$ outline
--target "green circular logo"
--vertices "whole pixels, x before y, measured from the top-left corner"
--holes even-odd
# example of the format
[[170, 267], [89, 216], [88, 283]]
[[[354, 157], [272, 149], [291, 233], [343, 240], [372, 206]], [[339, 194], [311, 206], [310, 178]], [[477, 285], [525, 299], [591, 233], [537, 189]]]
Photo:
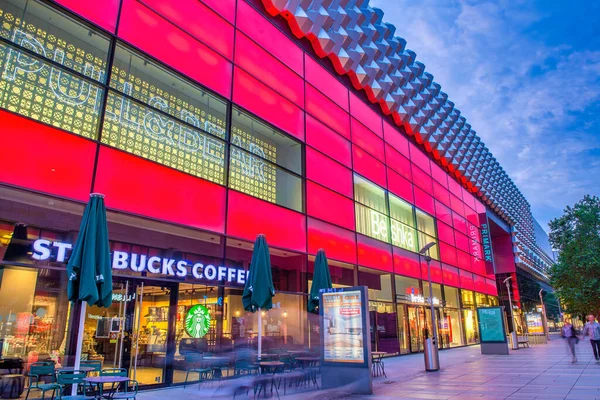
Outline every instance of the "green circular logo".
[[210, 314], [208, 309], [203, 305], [194, 305], [187, 313], [185, 319], [185, 329], [188, 335], [189, 335], [193, 338], [200, 338], [204, 336], [208, 333], [210, 326]]

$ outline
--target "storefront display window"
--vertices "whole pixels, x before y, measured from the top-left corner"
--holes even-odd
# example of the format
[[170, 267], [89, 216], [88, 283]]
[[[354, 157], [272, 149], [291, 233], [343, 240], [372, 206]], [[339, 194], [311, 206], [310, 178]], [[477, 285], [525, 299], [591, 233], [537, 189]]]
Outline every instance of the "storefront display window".
[[463, 346], [464, 342], [462, 330], [462, 326], [460, 317], [460, 313], [458, 309], [453, 309], [445, 308], [443, 311], [443, 315], [440, 322], [440, 338], [442, 347], [452, 347]]
[[475, 303], [474, 294], [472, 291], [461, 289], [462, 303], [462, 307], [465, 308], [471, 308], [475, 307]]
[[[340, 288], [354, 286], [354, 271], [355, 267], [353, 265], [333, 260], [328, 260], [328, 265], [332, 282], [332, 286], [335, 288]], [[308, 262], [308, 289], [310, 292], [313, 277], [315, 256], [309, 255]]]
[[[109, 44], [108, 38], [59, 13], [49, 6], [41, 2], [26, 0], [18, 2], [2, 2], [0, 35], [16, 45], [0, 44], [0, 92], [5, 93], [0, 98], [0, 107], [94, 140], [97, 136], [103, 90], [97, 83], [106, 80], [106, 67]], [[45, 60], [51, 60], [60, 65], [51, 64]]]
[[[432, 287], [433, 297], [434, 306], [441, 306], [443, 297], [442, 296], [442, 288], [440, 284], [436, 283], [432, 283]], [[429, 298], [430, 294], [429, 287], [429, 282], [424, 280], [423, 284], [423, 288], [424, 296], [426, 299], [426, 303], [429, 303]]]
[[400, 350], [398, 338], [398, 315], [396, 312], [396, 308], [393, 303], [387, 303], [379, 301], [375, 301], [369, 300], [369, 310], [371, 326], [371, 338], [373, 351], [380, 351], [392, 354], [398, 354]]
[[405, 354], [410, 353], [410, 342], [409, 325], [408, 318], [406, 310], [406, 305], [397, 305], [398, 325], [398, 336], [400, 347], [400, 354]]
[[485, 307], [489, 306], [487, 295], [480, 293], [475, 293], [477, 307]]
[[396, 296], [396, 302], [407, 302], [409, 303], [414, 302], [411, 296], [417, 296], [421, 294], [419, 280], [417, 279], [416, 279], [398, 275], [395, 276]]
[[459, 299], [459, 289], [451, 286], [444, 285], [444, 292], [445, 306], [451, 308], [457, 308], [460, 306]]
[[382, 271], [367, 268], [359, 267], [358, 272], [358, 284], [363, 285], [368, 287], [369, 300], [378, 301], [393, 301], [392, 292], [392, 274]]
[[465, 335], [467, 344], [475, 344], [479, 342], [478, 329], [476, 316], [475, 309], [462, 309], [463, 316], [463, 320], [465, 329]]

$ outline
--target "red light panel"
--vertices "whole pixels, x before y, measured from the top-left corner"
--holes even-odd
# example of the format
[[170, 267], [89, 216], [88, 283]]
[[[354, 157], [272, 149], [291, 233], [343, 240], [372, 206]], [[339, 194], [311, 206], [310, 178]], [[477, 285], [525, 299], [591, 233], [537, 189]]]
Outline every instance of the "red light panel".
[[328, 188], [338, 192], [350, 198], [353, 198], [353, 179], [351, 170], [307, 146], [306, 151], [306, 177]]
[[421, 278], [421, 269], [418, 255], [400, 248], [393, 246], [393, 256], [394, 272], [403, 276], [407, 276], [419, 279]]
[[455, 212], [452, 212], [453, 221], [453, 225], [456, 230], [463, 234], [468, 232], [467, 221]]
[[458, 269], [454, 267], [444, 264], [442, 266], [443, 282], [446, 286], [447, 285], [455, 287], [460, 287], [460, 281]]
[[345, 86], [326, 70], [316, 61], [305, 52], [305, 73], [306, 81], [319, 90], [319, 91], [327, 96], [346, 111], [349, 111], [349, 107], [348, 90]]
[[432, 184], [432, 179], [423, 171], [414, 164], [412, 164], [411, 169], [412, 169], [413, 183], [422, 189], [427, 193], [433, 193]]
[[354, 171], [355, 171], [369, 180], [383, 187], [386, 187], [386, 172], [385, 165], [381, 162], [361, 149], [353, 145], [353, 161]]
[[306, 84], [306, 111], [327, 125], [338, 133], [349, 139], [351, 138], [350, 133], [350, 128], [349, 115], [326, 96], [310, 85]]
[[414, 204], [413, 185], [407, 180], [398, 174], [391, 170], [392, 169], [387, 168], [387, 174], [388, 190], [392, 193], [413, 204]]
[[450, 245], [454, 246], [455, 244], [454, 237], [454, 233], [453, 229], [449, 226], [438, 220], [437, 222], [437, 226], [438, 238], [443, 241]]
[[[431, 278], [432, 282], [437, 283], [443, 283], [443, 276], [441, 264], [438, 261], [432, 260], [430, 265], [431, 271]], [[421, 273], [424, 280], [428, 279], [428, 269], [427, 264], [425, 260], [421, 260]], [[429, 297], [429, 293], [427, 291], [423, 296]], [[429, 286], [424, 286], [426, 289], [427, 290]], [[424, 285], [428, 284], [424, 282]]]
[[55, 0], [55, 2], [97, 25], [113, 33], [115, 32], [118, 12], [120, 0], [100, 0], [92, 1], [70, 0]]
[[432, 215], [436, 214], [435, 213], [434, 201], [433, 197], [429, 195], [421, 189], [414, 187], [415, 205], [422, 210]]
[[451, 226], [452, 226], [453, 222], [451, 210], [440, 203], [440, 202], [436, 200], [435, 203], [435, 209], [436, 211], [435, 216], [441, 221]]
[[384, 133], [384, 137], [385, 141], [404, 156], [407, 158], [410, 158], [409, 145], [408, 141], [404, 135], [391, 125], [384, 121], [383, 125]]
[[338, 134], [316, 119], [307, 114], [306, 117], [306, 143], [337, 161], [351, 168], [352, 164], [351, 155], [351, 143], [345, 138]]
[[382, 118], [366, 104], [362, 101], [355, 95], [352, 92], [350, 95], [350, 111], [351, 115], [373, 132], [380, 137], [383, 138]]
[[486, 278], [486, 285], [487, 289], [486, 293], [490, 295], [496, 296], [498, 295], [497, 286], [495, 280]]
[[457, 265], [460, 269], [468, 271], [473, 271], [471, 263], [471, 256], [467, 253], [464, 252], [460, 250], [457, 250]]
[[174, 68], [175, 69], [226, 97], [230, 99], [232, 68], [231, 63], [226, 59], [183, 31], [179, 29], [151, 10], [134, 0], [124, 0], [122, 8], [118, 35], [126, 41]]
[[412, 182], [411, 164], [409, 159], [405, 157], [389, 145], [386, 143], [385, 148], [386, 162], [387, 166], [397, 172], [405, 178]]
[[325, 250], [327, 258], [353, 264], [357, 264], [357, 257], [355, 236], [354, 232], [343, 229], [312, 218], [308, 218], [308, 250], [309, 254], [315, 254], [321, 248]]
[[[237, 1], [237, 12], [236, 27], [247, 35], [262, 47], [268, 52], [277, 58], [300, 76], [304, 76], [304, 53], [299, 46], [291, 40], [275, 27], [270, 21], [265, 18], [244, 1]], [[222, 0], [212, 0], [217, 2]]]
[[455, 266], [457, 265], [457, 256], [455, 247], [449, 245], [443, 242], [438, 242], [440, 251], [440, 257], [442, 262]]
[[383, 140], [376, 135], [359, 122], [353, 118], [351, 118], [352, 142], [380, 160], [385, 161], [384, 143]]
[[442, 185], [443, 187], [447, 189], [448, 187], [448, 177], [445, 171], [440, 167], [434, 163], [430, 163], [431, 170], [433, 179], [438, 183]]
[[0, 181], [9, 184], [62, 197], [85, 201], [89, 200], [96, 148], [96, 144], [85, 139], [5, 111], [0, 111], [0, 159], [2, 163], [0, 170]]
[[228, 201], [227, 234], [234, 237], [254, 241], [258, 234], [265, 234], [268, 244], [272, 246], [306, 253], [306, 217], [301, 214], [235, 191], [230, 190]]
[[415, 164], [427, 174], [429, 175], [431, 174], [430, 165], [430, 161], [427, 155], [419, 150], [417, 147], [409, 143], [410, 157], [411, 161]]
[[215, 184], [169, 168], [121, 151], [102, 146], [100, 152], [94, 190], [105, 194], [107, 207], [152, 218], [219, 233], [223, 233], [225, 225], [225, 188]]
[[393, 263], [391, 245], [386, 244], [377, 240], [360, 235], [357, 235], [358, 255], [358, 264], [362, 266], [369, 267], [380, 270], [389, 272], [393, 272]]
[[354, 203], [351, 199], [340, 195], [310, 181], [307, 181], [307, 214], [350, 230], [355, 230]]
[[432, 184], [433, 188], [433, 193], [434, 197], [445, 205], [450, 206], [450, 192], [437, 182], [433, 180]]
[[233, 24], [235, 17], [235, 12], [236, 4], [237, 0], [200, 0], [224, 18], [229, 22]]
[[450, 197], [451, 202], [450, 206], [454, 211], [462, 216], [465, 214], [464, 205], [460, 199], [455, 196], [451, 194]]
[[244, 71], [235, 67], [233, 101], [256, 115], [288, 133], [303, 141], [304, 139], [304, 114], [300, 108], [251, 76]]
[[460, 287], [463, 289], [470, 290], [474, 290], [474, 283], [472, 273], [461, 270], [460, 271], [459, 273], [460, 277]]
[[474, 274], [473, 276], [474, 286], [474, 290], [477, 292], [482, 293], [486, 293], [487, 291], [487, 287], [486, 278]]

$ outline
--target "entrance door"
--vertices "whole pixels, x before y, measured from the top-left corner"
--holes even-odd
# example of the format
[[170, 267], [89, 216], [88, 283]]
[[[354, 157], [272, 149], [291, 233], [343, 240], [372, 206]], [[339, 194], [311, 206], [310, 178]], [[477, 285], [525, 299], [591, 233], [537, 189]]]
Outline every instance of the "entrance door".
[[142, 385], [154, 385], [167, 383], [165, 371], [167, 355], [167, 343], [174, 340], [169, 315], [172, 285], [147, 285], [141, 280], [127, 279], [114, 279], [113, 284], [113, 302], [109, 308], [88, 307], [84, 329], [82, 359], [95, 360], [102, 362], [102, 368], [122, 368], [127, 370], [130, 377], [137, 380]]
[[424, 325], [422, 307], [418, 307], [408, 306], [408, 317], [410, 340], [410, 352], [415, 353], [421, 351], [422, 347], [422, 328]]

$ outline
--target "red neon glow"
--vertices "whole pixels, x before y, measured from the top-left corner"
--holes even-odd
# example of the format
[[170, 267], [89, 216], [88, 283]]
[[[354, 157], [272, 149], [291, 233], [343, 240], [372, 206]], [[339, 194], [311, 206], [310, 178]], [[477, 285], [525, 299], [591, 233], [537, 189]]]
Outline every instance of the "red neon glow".
[[[229, 22], [233, 24], [234, 23], [235, 13], [236, 4], [237, 0], [200, 0], [224, 18]], [[238, 10], [240, 7], [238, 4]], [[239, 19], [238, 22], [239, 25]]]
[[389, 168], [386, 168], [387, 172], [387, 176], [388, 190], [392, 193], [413, 204], [414, 204], [413, 185], [409, 181], [393, 171]]
[[450, 245], [454, 246], [455, 245], [454, 234], [453, 228], [438, 220], [437, 222], [437, 226], [438, 238], [443, 241]]
[[451, 226], [452, 226], [453, 222], [452, 217], [451, 210], [436, 200], [435, 203], [435, 210], [436, 210], [435, 214], [436, 218]]
[[338, 194], [310, 181], [307, 181], [307, 214], [350, 230], [355, 230], [354, 205], [353, 200]]
[[187, 33], [179, 29], [157, 14], [135, 0], [123, 0], [118, 36], [126, 41], [174, 68], [175, 69], [226, 97], [230, 98], [232, 71], [232, 65], [227, 59], [215, 52]]
[[453, 210], [457, 213], [462, 216], [465, 214], [464, 205], [462, 201], [457, 197], [452, 194], [450, 196], [451, 203], [450, 205], [452, 209]]
[[445, 205], [450, 207], [450, 194], [448, 190], [441, 185], [436, 181], [432, 182], [433, 189], [433, 193], [434, 197]]
[[460, 287], [460, 282], [458, 269], [454, 267], [444, 264], [442, 265], [443, 283], [446, 285], [457, 287]]
[[69, 0], [55, 0], [55, 2], [97, 25], [113, 33], [115, 32], [118, 12], [120, 0], [101, 0], [91, 1]]
[[215, 184], [192, 176], [121, 151], [102, 146], [100, 152], [94, 190], [105, 194], [107, 207], [152, 218], [219, 233], [223, 233], [225, 226], [225, 188]]
[[2, 163], [0, 170], [0, 181], [9, 184], [62, 197], [85, 201], [89, 199], [96, 149], [96, 145], [90, 141], [85, 139], [5, 111], [0, 111], [0, 159]]
[[301, 214], [258, 199], [241, 193], [230, 190], [228, 198], [227, 235], [252, 241], [259, 234], [266, 234], [267, 243], [272, 246], [306, 253], [306, 217]]
[[[432, 282], [437, 283], [443, 283], [443, 277], [442, 268], [440, 262], [432, 260], [430, 265], [431, 269], [431, 278]], [[427, 264], [425, 260], [421, 260], [421, 272], [423, 279], [428, 279], [428, 270]], [[425, 295], [427, 297], [429, 297], [429, 294], [427, 290], [429, 286], [426, 286]]]
[[355, 119], [351, 117], [352, 140], [355, 144], [368, 152], [380, 160], [385, 160], [384, 141], [359, 122]]
[[352, 164], [351, 155], [351, 143], [345, 138], [335, 132], [319, 121], [308, 114], [306, 116], [306, 143], [337, 161], [351, 168]]
[[353, 179], [351, 170], [338, 163], [315, 150], [307, 146], [306, 151], [306, 177], [326, 187], [344, 195], [349, 198], [353, 198]]
[[[304, 63], [303, 59], [304, 53], [301, 48], [273, 25], [270, 21], [265, 18], [244, 1], [237, 1], [237, 11], [236, 28], [242, 31], [266, 50], [302, 77], [304, 74], [303, 70]], [[210, 0], [213, 2], [219, 2], [223, 0]], [[236, 7], [231, 6], [231, 11]], [[233, 2], [234, 0], [226, 0]]]
[[412, 164], [411, 169], [412, 169], [413, 183], [422, 189], [427, 193], [433, 193], [432, 186], [432, 178], [414, 164]]
[[353, 145], [353, 167], [356, 172], [375, 183], [383, 187], [386, 187], [386, 172], [385, 165], [374, 157], [370, 155], [363, 150]]
[[343, 229], [338, 227], [312, 218], [308, 218], [308, 250], [309, 254], [316, 254], [319, 249], [324, 249], [328, 259], [336, 260], [353, 264], [357, 262], [356, 244], [354, 232]]
[[379, 241], [359, 234], [357, 235], [358, 257], [358, 263], [359, 265], [389, 272], [393, 272], [393, 263], [391, 245]]
[[445, 171], [440, 167], [434, 163], [430, 163], [431, 170], [433, 179], [442, 186], [447, 189], [448, 187], [448, 177]]
[[233, 101], [263, 119], [301, 140], [304, 140], [304, 114], [300, 108], [244, 71], [235, 67]]
[[410, 181], [412, 181], [412, 177], [411, 164], [408, 158], [405, 157], [391, 146], [386, 143], [385, 149], [386, 159], [386, 163], [388, 167], [392, 169]]
[[461, 250], [468, 253], [470, 252], [469, 240], [467, 236], [462, 233], [458, 231], [455, 231], [455, 235], [456, 247]]
[[474, 283], [472, 273], [461, 270], [459, 271], [460, 279], [460, 285], [461, 289], [474, 290]]
[[457, 250], [457, 265], [460, 269], [468, 271], [473, 271], [471, 263], [471, 256], [467, 253], [464, 252], [460, 250]]
[[384, 121], [383, 126], [384, 133], [384, 137], [385, 141], [404, 156], [407, 158], [410, 158], [409, 145], [408, 141], [396, 128]]
[[422, 210], [432, 215], [435, 215], [434, 198], [422, 190], [414, 186], [415, 205]]
[[356, 94], [350, 93], [350, 114], [364, 125], [370, 130], [383, 139], [383, 133], [382, 118], [366, 104], [355, 95]]
[[316, 88], [331, 99], [338, 105], [346, 111], [349, 111], [349, 107], [348, 90], [345, 86], [307, 54], [305, 52], [305, 75], [306, 81]]
[[393, 255], [394, 273], [419, 279], [421, 278], [421, 269], [418, 255], [403, 249], [393, 246]]
[[338, 133], [349, 139], [351, 138], [350, 133], [350, 126], [349, 115], [341, 108], [326, 96], [310, 85], [306, 84], [306, 111], [327, 125]]
[[440, 256], [441, 261], [448, 264], [455, 266], [457, 265], [457, 258], [456, 251], [455, 247], [449, 245], [443, 242], [439, 242]]
[[452, 212], [453, 224], [454, 228], [458, 231], [464, 234], [468, 233], [468, 229], [466, 220], [455, 212]]
[[430, 161], [429, 157], [415, 146], [409, 142], [410, 156], [411, 161], [415, 164], [427, 174], [429, 175], [431, 174], [430, 165]]

